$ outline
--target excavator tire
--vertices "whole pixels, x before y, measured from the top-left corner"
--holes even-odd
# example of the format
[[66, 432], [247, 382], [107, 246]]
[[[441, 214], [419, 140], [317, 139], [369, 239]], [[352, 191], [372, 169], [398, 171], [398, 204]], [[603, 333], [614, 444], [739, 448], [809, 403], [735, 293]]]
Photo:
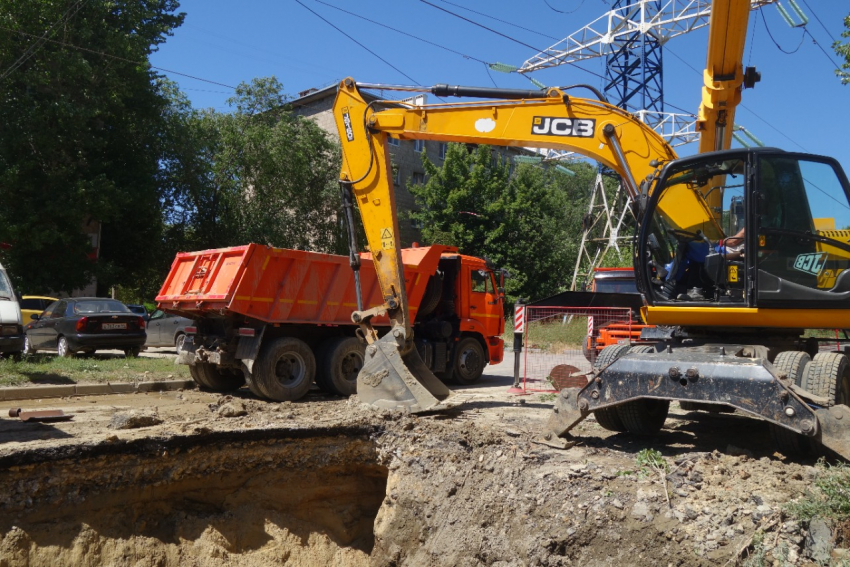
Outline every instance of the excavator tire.
[[267, 342], [261, 349], [258, 357], [253, 366], [253, 376], [257, 383], [259, 390], [265, 392], [268, 398], [277, 401], [294, 401], [300, 399], [311, 389], [316, 373], [316, 362], [312, 351], [308, 345], [298, 338], [284, 337]]
[[832, 352], [817, 353], [809, 367], [806, 375], [808, 390], [818, 396], [825, 397], [830, 400], [830, 405], [841, 404], [850, 406], [850, 361], [846, 355]]
[[211, 363], [196, 363], [189, 366], [190, 374], [195, 382], [204, 388], [216, 392], [227, 392], [236, 390], [242, 386], [245, 382], [244, 376], [236, 371], [229, 369], [223, 369]]
[[365, 346], [355, 337], [338, 337], [327, 341], [321, 345], [319, 352], [316, 382], [323, 391], [342, 396], [349, 396], [356, 393], [357, 377], [364, 365], [365, 355]]
[[[769, 427], [772, 438], [777, 449], [786, 456], [804, 456], [812, 452], [814, 446], [810, 438], [775, 424], [771, 423]], [[806, 374], [812, 360], [808, 353], [800, 351], [786, 351], [778, 354], [774, 360], [773, 364], [780, 373], [785, 373], [797, 386], [804, 387]]]
[[[616, 407], [612, 408], [605, 408], [598, 410], [593, 413], [594, 417], [599, 425], [607, 430], [617, 432], [625, 432], [626, 428], [620, 417]], [[600, 352], [594, 364], [594, 370], [598, 370], [607, 366], [629, 351], [629, 345], [609, 345]]]
[[662, 427], [666, 419], [669, 409], [669, 400], [638, 399], [616, 406], [619, 416], [627, 431], [635, 435], [648, 436], [656, 434]]

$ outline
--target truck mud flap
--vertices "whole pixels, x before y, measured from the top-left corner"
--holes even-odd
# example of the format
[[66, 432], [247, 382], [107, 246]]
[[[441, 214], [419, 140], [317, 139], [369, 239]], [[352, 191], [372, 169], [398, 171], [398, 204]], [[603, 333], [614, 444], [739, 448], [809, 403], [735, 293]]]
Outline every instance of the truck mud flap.
[[362, 402], [377, 408], [407, 411], [413, 413], [439, 410], [449, 407], [448, 400], [453, 394], [430, 370], [424, 363], [415, 347], [402, 357], [400, 350], [404, 340], [404, 334], [399, 328], [366, 347], [365, 363], [358, 376], [357, 383], [357, 396]]
[[688, 401], [729, 406], [818, 441], [844, 458], [850, 458], [850, 410], [845, 405], [826, 408], [813, 407], [796, 393], [790, 382], [784, 383], [777, 378], [774, 367], [766, 360], [713, 354], [672, 352], [648, 354], [631, 353], [620, 358], [598, 372], [585, 387], [564, 389], [557, 398], [550, 418], [539, 441], [554, 446], [565, 447], [571, 429], [596, 410], [615, 407], [636, 399], [652, 399]]

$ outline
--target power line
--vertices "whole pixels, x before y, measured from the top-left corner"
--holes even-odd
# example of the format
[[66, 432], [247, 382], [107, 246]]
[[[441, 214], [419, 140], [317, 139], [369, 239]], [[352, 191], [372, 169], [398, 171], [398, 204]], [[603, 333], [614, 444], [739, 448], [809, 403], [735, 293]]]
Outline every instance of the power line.
[[504, 24], [536, 34], [546, 38], [558, 41], [560, 38], [548, 35], [533, 29], [527, 28], [511, 22], [504, 20], [495, 17], [466, 7], [446, 0], [438, 0], [444, 3], [454, 6], [481, 16], [486, 17]]
[[[138, 65], [142, 62], [94, 50], [60, 41], [45, 38], [44, 41], [85, 52]], [[148, 65], [153, 69], [211, 84], [231, 89], [236, 89], [233, 86], [187, 74], [152, 65], [148, 61]], [[0, 29], [14, 33], [31, 37], [38, 37], [33, 34], [0, 26]]]
[[820, 24], [826, 32], [828, 36], [833, 42], [837, 41], [832, 35], [817, 15], [814, 11], [808, 4], [806, 0], [802, 0], [803, 2], [815, 18]]
[[82, 6], [87, 0], [79, 0], [64, 12], [59, 19], [55, 22], [28, 48], [24, 52], [0, 77], [0, 80], [4, 79], [12, 72], [21, 66], [37, 52], [44, 43], [48, 35], [56, 26], [72, 17], [77, 13]]
[[803, 41], [806, 35], [802, 33], [800, 42], [796, 48], [792, 51], [788, 51], [781, 47], [774, 37], [769, 28], [764, 15], [764, 12], [760, 10], [760, 14], [765, 27], [768, 34], [770, 38], [773, 42], [776, 47], [783, 53], [790, 55], [796, 53], [802, 45]]
[[358, 45], [378, 59], [420, 87], [420, 83], [393, 65], [373, 51], [364, 45], [319, 14], [307, 6], [300, 0], [294, 0], [301, 6], [332, 27], [340, 33]]
[[584, 0], [582, 0], [576, 8], [570, 11], [565, 11], [559, 10], [555, 8], [550, 4], [548, 0], [544, 0], [544, 3], [552, 10], [558, 13], [563, 14], [571, 14], [577, 11], [583, 6]]
[[538, 52], [544, 51], [510, 36], [476, 22], [456, 13], [436, 5], [426, 0], [419, 0], [423, 3], [467, 22], [471, 24], [491, 32], [516, 43], [523, 46]]
[[841, 71], [841, 69], [838, 64], [836, 64], [832, 58], [823, 48], [812, 35], [805, 26], [803, 28], [804, 34], [809, 36], [812, 40], [812, 41], [820, 50], [827, 58], [830, 62], [836, 69], [836, 70]]
[[318, 3], [329, 7], [373, 24], [417, 40], [460, 56], [487, 65], [491, 63], [477, 58], [452, 49], [445, 46], [400, 30], [338, 7], [330, 4], [321, 0], [313, 0]]

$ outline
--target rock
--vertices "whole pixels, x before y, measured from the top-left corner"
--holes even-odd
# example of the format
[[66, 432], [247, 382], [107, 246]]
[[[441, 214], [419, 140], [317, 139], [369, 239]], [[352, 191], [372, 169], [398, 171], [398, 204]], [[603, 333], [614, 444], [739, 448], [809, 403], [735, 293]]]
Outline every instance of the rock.
[[247, 415], [247, 410], [242, 402], [236, 401], [238, 402], [232, 402], [226, 403], [220, 406], [217, 411], [217, 416], [228, 418], [237, 417]]
[[750, 478], [751, 474], [747, 471], [742, 469], [738, 471], [738, 474], [741, 479], [745, 480]]
[[638, 519], [643, 520], [651, 521], [653, 517], [646, 502], [637, 502], [632, 508], [631, 512], [631, 516]]
[[155, 413], [146, 411], [131, 411], [114, 414], [109, 424], [109, 428], [114, 429], [132, 429], [152, 426], [160, 424], [164, 421]]
[[611, 501], [611, 505], [620, 510], [624, 509], [624, 505], [623, 504], [620, 500], [615, 498]]
[[758, 505], [756, 509], [752, 514], [753, 521], [757, 522], [761, 519], [771, 515], [773, 511], [771, 507], [766, 505]]
[[753, 458], [752, 452], [746, 449], [735, 446], [736, 445], [729, 444], [726, 449], [726, 453], [733, 456], [744, 456], [748, 458]]
[[813, 561], [820, 564], [825, 564], [829, 561], [832, 549], [832, 533], [831, 526], [823, 518], [814, 518], [810, 523], [805, 544], [809, 554]]

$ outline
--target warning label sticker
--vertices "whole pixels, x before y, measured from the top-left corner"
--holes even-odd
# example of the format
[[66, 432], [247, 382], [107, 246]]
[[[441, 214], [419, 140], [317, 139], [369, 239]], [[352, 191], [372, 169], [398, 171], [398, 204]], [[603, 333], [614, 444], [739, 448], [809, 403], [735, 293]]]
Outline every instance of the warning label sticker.
[[393, 233], [390, 228], [384, 228], [381, 232], [382, 249], [387, 250], [394, 250], [394, 242]]

